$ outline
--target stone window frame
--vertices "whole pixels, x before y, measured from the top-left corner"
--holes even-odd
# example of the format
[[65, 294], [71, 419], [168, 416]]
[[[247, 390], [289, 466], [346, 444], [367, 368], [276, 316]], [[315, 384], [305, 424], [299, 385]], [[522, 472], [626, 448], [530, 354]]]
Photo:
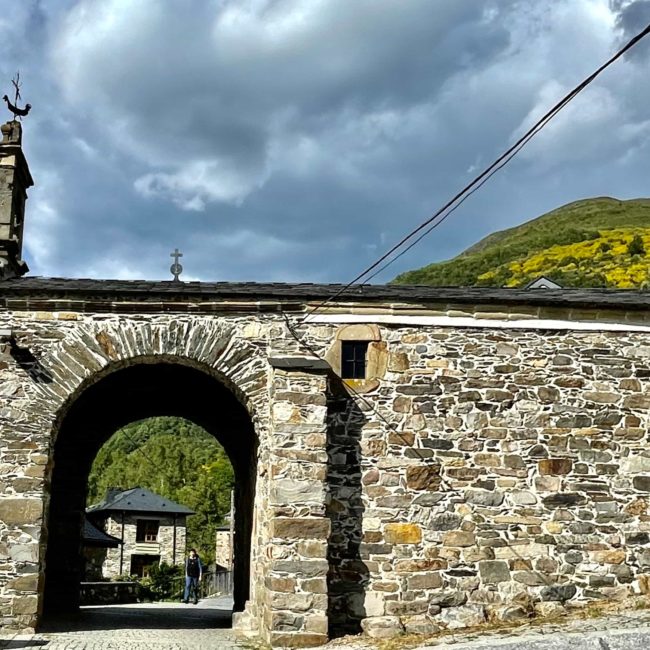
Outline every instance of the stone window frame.
[[[341, 377], [343, 384], [351, 388], [358, 393], [365, 393], [376, 389], [379, 385], [387, 370], [387, 343], [382, 340], [380, 331], [378, 326], [373, 324], [352, 324], [341, 326], [337, 329], [334, 340], [325, 357], [335, 374]], [[344, 342], [367, 342], [366, 365], [365, 379], [342, 379], [342, 344]]]

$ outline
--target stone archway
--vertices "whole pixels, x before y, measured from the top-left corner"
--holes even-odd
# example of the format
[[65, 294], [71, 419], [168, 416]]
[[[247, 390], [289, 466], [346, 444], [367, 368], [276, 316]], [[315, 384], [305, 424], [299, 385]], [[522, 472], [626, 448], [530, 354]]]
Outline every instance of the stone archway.
[[236, 478], [235, 502], [237, 515], [235, 522], [236, 553], [234, 570], [235, 610], [240, 611], [249, 597], [251, 539], [255, 493], [257, 445], [255, 432], [249, 414], [230, 390], [210, 373], [188, 365], [185, 360], [174, 358], [139, 358], [118, 369], [107, 368], [99, 378], [77, 394], [59, 425], [54, 446], [48, 525], [48, 538], [45, 559], [44, 616], [77, 610], [82, 567], [80, 560], [80, 544], [88, 474], [93, 460], [99, 449], [117, 429], [127, 423], [156, 415], [173, 415], [192, 420], [214, 435], [224, 447], [232, 462]]
[[[249, 341], [244, 328], [225, 320], [195, 316], [179, 317], [171, 321], [167, 317], [153, 316], [147, 320], [123, 318], [90, 320], [74, 324], [57, 343], [48, 349], [33, 372], [29, 400], [26, 405], [24, 421], [43, 432], [41, 450], [48, 459], [43, 503], [42, 530], [39, 536], [39, 567], [36, 611], [27, 625], [38, 622], [45, 610], [46, 556], [50, 558], [50, 570], [56, 554], [47, 550], [51, 536], [47, 524], [56, 520], [57, 493], [60, 499], [66, 489], [57, 487], [57, 466], [65, 465], [64, 457], [87, 464], [93, 454], [91, 447], [109, 435], [110, 428], [150, 413], [181, 413], [219, 436], [220, 428], [203, 406], [191, 414], [187, 399], [185, 408], [172, 409], [173, 396], [199, 382], [206, 406], [217, 393], [229, 404], [228, 413], [239, 413], [239, 420], [248, 432], [249, 450], [255, 448], [257, 454], [246, 459], [239, 453], [236, 461], [242, 473], [247, 462], [257, 460], [257, 467], [263, 467], [268, 450], [270, 425], [269, 390], [269, 365], [261, 347]], [[98, 425], [95, 437], [73, 432], [81, 415], [104, 389], [117, 395], [120, 391], [111, 384], [133, 372], [149, 373], [154, 366], [165, 367], [169, 377], [167, 399], [149, 400], [147, 408], [112, 409], [109, 413], [110, 426]], [[242, 609], [248, 591], [252, 602], [259, 600], [259, 581], [251, 580], [250, 588], [244, 577], [249, 568], [241, 563], [238, 569], [237, 607]], [[268, 493], [266, 480], [257, 481], [250, 467], [245, 491], [239, 491], [239, 497], [252, 511], [253, 489]], [[86, 487], [77, 482], [70, 489], [78, 513]], [[252, 545], [247, 560], [254, 565], [261, 563], [261, 544]], [[249, 540], [256, 522], [248, 521], [239, 533]], [[74, 508], [69, 508], [66, 516], [75, 521]], [[138, 381], [128, 380], [136, 391]], [[259, 509], [252, 516], [259, 518], [263, 511]], [[156, 383], [162, 391], [166, 389], [156, 378]], [[80, 452], [81, 442], [90, 446]], [[231, 457], [239, 452], [226, 449]], [[262, 572], [251, 570], [253, 577]], [[57, 581], [50, 575], [48, 582]]]
[[[97, 314], [60, 323], [26, 353], [21, 365], [24, 375], [15, 412], [14, 435], [29, 442], [27, 465], [21, 471], [37, 477], [25, 497], [4, 500], [5, 522], [11, 527], [7, 535], [22, 535], [28, 529], [30, 537], [14, 551], [30, 555], [29, 580], [13, 580], [8, 587], [14, 625], [33, 629], [44, 610], [45, 574], [55, 561], [73, 565], [71, 547], [62, 541], [64, 559], [59, 558], [54, 543], [48, 553], [48, 539], [55, 539], [55, 529], [50, 536], [47, 525], [67, 518], [74, 532], [84, 502], [81, 479], [102, 439], [123, 422], [153, 413], [185, 415], [220, 436], [214, 412], [240, 413], [239, 425], [247, 427], [256, 450], [255, 486], [253, 513], [248, 526], [252, 529], [250, 551], [250, 585], [241, 580], [237, 600], [240, 608], [250, 588], [244, 612], [238, 613], [233, 626], [242, 633], [260, 636], [272, 645], [309, 646], [326, 642], [328, 629], [327, 552], [330, 524], [327, 514], [327, 364], [293, 355], [270, 357], [269, 330], [257, 315], [248, 318], [156, 313], [149, 315]], [[234, 455], [240, 447], [251, 449], [241, 435], [231, 445]], [[157, 387], [145, 398], [132, 397], [150, 383]], [[83, 422], [98, 421], [95, 435], [89, 434]], [[68, 472], [56, 470], [77, 460], [80, 466]], [[77, 578], [64, 581], [71, 596]], [[240, 457], [241, 469], [253, 457]], [[56, 575], [48, 573], [48, 582], [58, 583]], [[72, 480], [66, 489], [66, 474]], [[67, 493], [72, 503], [65, 506]], [[169, 373], [167, 382], [160, 373]]]

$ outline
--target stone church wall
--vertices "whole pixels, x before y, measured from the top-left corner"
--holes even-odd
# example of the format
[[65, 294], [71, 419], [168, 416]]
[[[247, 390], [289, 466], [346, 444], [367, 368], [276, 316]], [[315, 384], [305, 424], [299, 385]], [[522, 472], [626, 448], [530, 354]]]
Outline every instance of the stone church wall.
[[[42, 613], [47, 541], [62, 530], [81, 524], [81, 520], [47, 522], [55, 436], [69, 401], [75, 399], [83, 382], [92, 383], [98, 374], [113, 366], [120, 368], [147, 358], [170, 358], [206, 366], [219, 363], [218, 372], [227, 379], [230, 373], [238, 373], [234, 386], [245, 403], [260, 439], [258, 454], [260, 467], [265, 466], [269, 419], [268, 413], [267, 356], [256, 352], [261, 346], [251, 340], [259, 328], [253, 327], [250, 335], [245, 331], [247, 320], [235, 317], [231, 319], [170, 315], [131, 316], [40, 311], [0, 312], [0, 328], [10, 328], [15, 337], [13, 341], [0, 339], [0, 624], [7, 629], [32, 630]], [[251, 563], [255, 566], [268, 534], [267, 518], [263, 508], [254, 514], [262, 520], [254, 525], [257, 543], [251, 550]], [[262, 572], [253, 568], [252, 601], [256, 600], [256, 591], [263, 583]], [[263, 478], [257, 481], [257, 494], [261, 500], [268, 491]], [[65, 566], [64, 571], [75, 572], [76, 566]], [[54, 530], [45, 530], [50, 522]]]
[[[617, 333], [512, 331], [399, 328], [381, 331], [387, 346], [386, 372], [377, 389], [351, 400], [333, 400], [329, 444], [332, 534], [330, 552], [331, 622], [352, 631], [362, 619], [365, 630], [380, 634], [392, 629], [415, 632], [480, 623], [487, 616], [508, 619], [556, 611], [563, 605], [650, 591], [650, 450], [648, 446], [650, 351], [647, 335]], [[326, 351], [331, 336], [322, 337], [321, 350]]]
[[[21, 366], [6, 344], [0, 360], [0, 620], [6, 627], [29, 628], [37, 618], [44, 557], [43, 513], [47, 511], [51, 439], [59, 409], [84, 379], [111, 363], [109, 351], [119, 362], [145, 354], [176, 354], [214, 364], [246, 395], [260, 441], [252, 548], [251, 599], [246, 615], [273, 644], [314, 645], [331, 635], [358, 629], [424, 631], [477, 623], [489, 616], [511, 618], [600, 598], [616, 598], [650, 589], [650, 453], [648, 446], [650, 339], [643, 333], [460, 327], [376, 325], [372, 335], [373, 381], [354, 385], [355, 393], [328, 373], [269, 367], [271, 357], [307, 356], [277, 315], [209, 316], [87, 314], [47, 312], [2, 313], [0, 326], [17, 330], [19, 346], [34, 355], [55, 380], [42, 385]], [[306, 342], [323, 356], [331, 355], [342, 326], [327, 323], [300, 326]]]

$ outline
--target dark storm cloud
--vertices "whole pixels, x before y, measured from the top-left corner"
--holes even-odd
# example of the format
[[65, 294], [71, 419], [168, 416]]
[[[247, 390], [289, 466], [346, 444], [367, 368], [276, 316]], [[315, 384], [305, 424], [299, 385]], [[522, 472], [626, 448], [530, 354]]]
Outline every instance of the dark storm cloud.
[[[183, 248], [186, 278], [345, 281], [449, 197], [571, 87], [605, 59], [639, 20], [647, 2], [560, 0], [550, 4], [524, 0], [355, 0], [182, 0], [172, 3], [150, 0], [61, 0], [20, 3], [11, 26], [0, 24], [0, 71], [8, 79], [19, 62], [34, 111], [26, 125], [26, 148], [38, 186], [31, 194], [26, 234], [29, 261], [37, 273], [129, 277], [166, 277], [173, 247]], [[427, 240], [383, 276], [453, 255], [494, 229], [504, 228], [583, 195], [646, 195], [650, 114], [646, 75], [636, 56], [599, 81], [508, 167]]]
[[[618, 12], [617, 21], [617, 26], [621, 29], [623, 40], [627, 41], [633, 37], [645, 27], [650, 25], [650, 0], [633, 0], [619, 3], [617, 7]], [[650, 45], [647, 41], [641, 43], [627, 55], [633, 57], [643, 59], [647, 59], [650, 49]]]
[[618, 4], [618, 12], [617, 23], [624, 31], [626, 37], [630, 38], [650, 23], [650, 0], [638, 0], [627, 3], [623, 2]]
[[[151, 168], [135, 186], [146, 196], [158, 195], [174, 200], [181, 208], [197, 210], [214, 201], [239, 203], [266, 182], [278, 156], [300, 136], [314, 141], [333, 127], [341, 131], [375, 112], [400, 111], [430, 100], [455, 73], [488, 59], [507, 45], [509, 36], [494, 17], [487, 18], [492, 3], [461, 2], [435, 4], [422, 0], [407, 3], [331, 0], [326, 3], [295, 2], [201, 3], [165, 5], [144, 0], [129, 12], [131, 4], [82, 2], [64, 19], [53, 57], [62, 76], [62, 92], [71, 104], [84, 105], [90, 116], [123, 134], [116, 144]], [[128, 59], [128, 65], [115, 65], [118, 58]], [[115, 24], [105, 29], [109, 17]]]

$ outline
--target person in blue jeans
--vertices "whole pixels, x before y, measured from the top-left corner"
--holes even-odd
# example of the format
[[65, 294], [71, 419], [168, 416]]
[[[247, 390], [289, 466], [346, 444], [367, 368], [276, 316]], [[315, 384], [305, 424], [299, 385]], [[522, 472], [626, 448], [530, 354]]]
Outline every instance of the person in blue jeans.
[[199, 586], [202, 576], [202, 565], [199, 557], [195, 549], [191, 548], [189, 554], [189, 555], [185, 562], [185, 587], [183, 601], [186, 605], [188, 603], [191, 595], [193, 596], [193, 603], [198, 604], [198, 596]]

